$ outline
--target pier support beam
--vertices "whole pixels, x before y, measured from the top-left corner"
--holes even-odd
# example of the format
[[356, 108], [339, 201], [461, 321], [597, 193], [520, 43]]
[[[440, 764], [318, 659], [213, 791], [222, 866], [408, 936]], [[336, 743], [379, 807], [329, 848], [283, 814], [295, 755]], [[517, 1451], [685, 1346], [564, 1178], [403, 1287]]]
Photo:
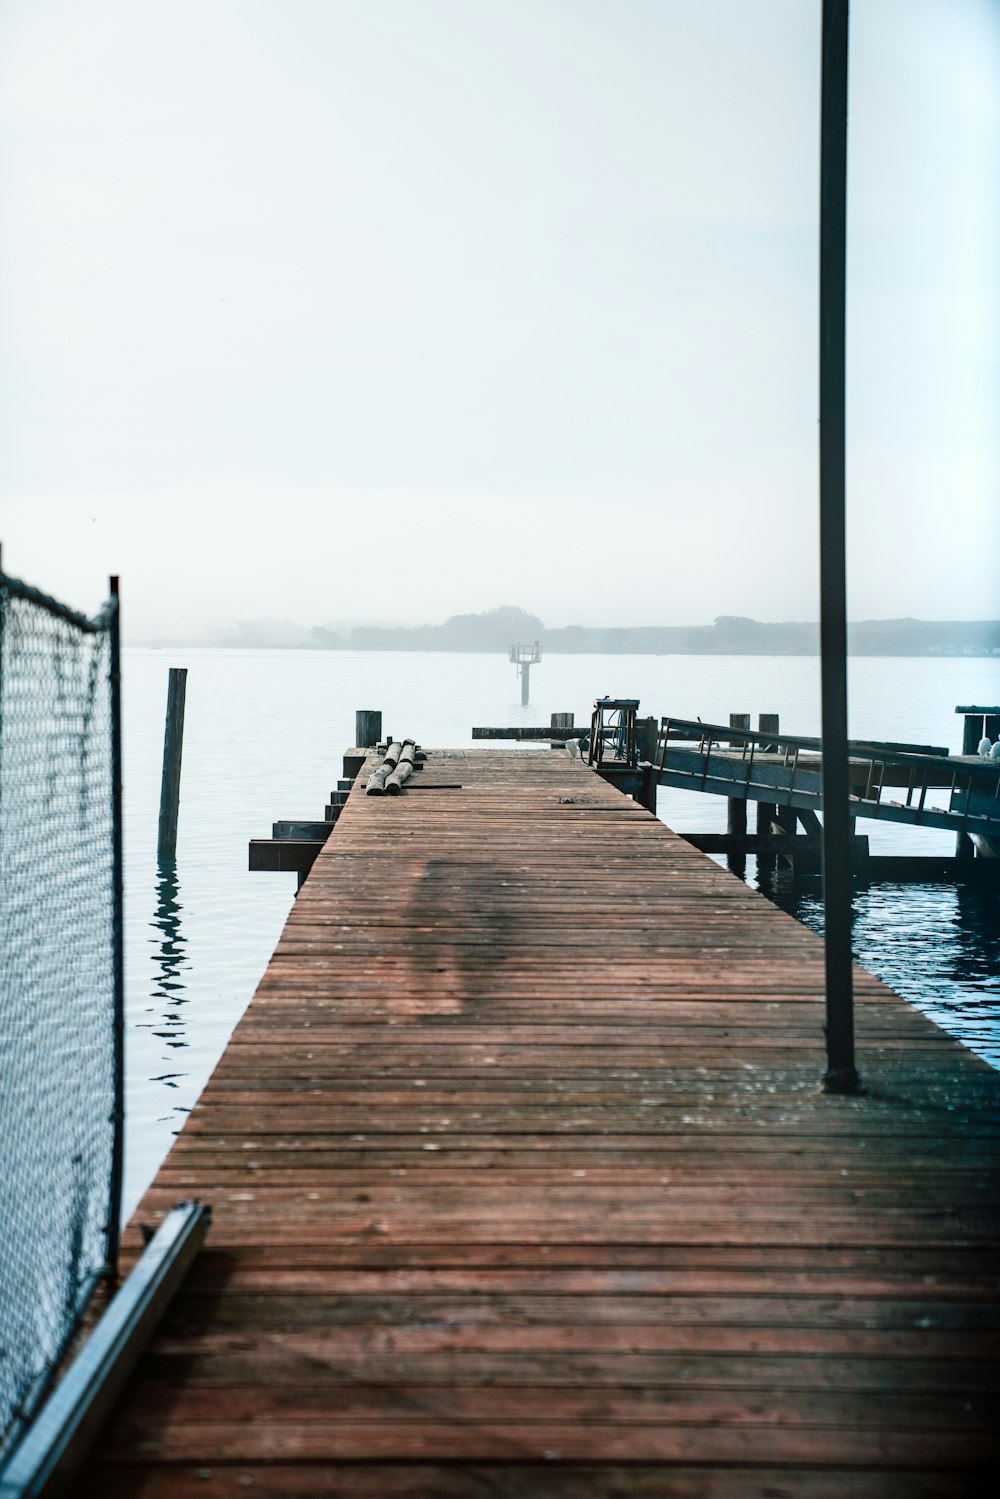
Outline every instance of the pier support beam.
[[[760, 802], [756, 802], [756, 831], [758, 838], [764, 837], [771, 833], [773, 824], [778, 810], [775, 804]], [[768, 850], [757, 852], [757, 866], [759, 872], [774, 870], [776, 863], [776, 856], [773, 851]]]
[[972, 839], [967, 833], [959, 831], [956, 835], [955, 858], [962, 860], [971, 860], [975, 857], [976, 851], [975, 845]]
[[[759, 837], [770, 833], [778, 810], [774, 804], [759, 802], [756, 805], [756, 832]], [[778, 735], [780, 730], [780, 715], [771, 713], [759, 713], [758, 718], [758, 733]], [[773, 871], [776, 866], [776, 856], [771, 850], [757, 852], [757, 873]], [[763, 743], [759, 747], [762, 752], [767, 753], [777, 749], [777, 744]]]
[[[774, 810], [774, 815], [772, 827], [777, 830], [780, 836], [789, 837], [795, 837], [798, 819], [796, 809], [785, 806], [776, 806]], [[795, 855], [793, 852], [778, 857], [778, 866], [794, 872], [795, 866]]]
[[[992, 740], [1000, 736], [1000, 715], [990, 713], [989, 709], [984, 707], [978, 709], [974, 706], [970, 709], [960, 707], [956, 708], [956, 713], [964, 713], [962, 751], [963, 756], [977, 756], [980, 742], [984, 735]], [[955, 854], [957, 859], [970, 860], [976, 857], [977, 850], [972, 838], [965, 832], [959, 831], [956, 836]]]

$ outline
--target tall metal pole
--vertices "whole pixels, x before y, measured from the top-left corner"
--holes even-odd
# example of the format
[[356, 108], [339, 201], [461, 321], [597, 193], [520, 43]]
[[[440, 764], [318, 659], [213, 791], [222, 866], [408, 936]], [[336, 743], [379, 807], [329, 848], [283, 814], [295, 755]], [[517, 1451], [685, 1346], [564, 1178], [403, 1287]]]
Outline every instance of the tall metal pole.
[[110, 578], [110, 591], [116, 605], [111, 623], [110, 663], [112, 808], [113, 842], [113, 1038], [113, 1137], [106, 1248], [108, 1272], [112, 1282], [118, 1280], [121, 1206], [124, 1165], [124, 1066], [124, 928], [123, 885], [124, 881], [122, 795], [121, 646], [119, 577]]
[[825, 929], [827, 1069], [823, 1083], [829, 1092], [856, 1093], [859, 1084], [855, 1066], [851, 950], [851, 907], [848, 742], [845, 504], [846, 197], [847, 172], [848, 0], [824, 0], [822, 16], [821, 196], [820, 215], [820, 608], [823, 769], [823, 884]]

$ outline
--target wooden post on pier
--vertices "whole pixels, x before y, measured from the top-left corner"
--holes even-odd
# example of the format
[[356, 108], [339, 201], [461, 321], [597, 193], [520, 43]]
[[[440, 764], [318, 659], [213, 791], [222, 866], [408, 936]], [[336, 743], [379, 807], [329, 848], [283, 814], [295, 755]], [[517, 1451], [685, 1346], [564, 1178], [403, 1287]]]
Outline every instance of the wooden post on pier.
[[[978, 755], [978, 748], [985, 731], [985, 716], [966, 713], [963, 722], [963, 732], [962, 755]], [[955, 857], [968, 860], [975, 858], [975, 846], [969, 834], [960, 830], [956, 835]]]
[[[756, 805], [756, 832], [758, 837], [770, 836], [773, 830], [773, 823], [776, 817], [777, 809], [775, 804], [758, 801]], [[759, 848], [756, 856], [758, 872], [773, 871], [776, 866], [776, 856], [773, 852]]]
[[[793, 807], [780, 805], [773, 809], [773, 821], [772, 828], [787, 837], [792, 837], [796, 834], [797, 822], [797, 813]], [[795, 853], [787, 852], [776, 859], [775, 868], [779, 870], [783, 869], [787, 872], [795, 869]]]
[[356, 710], [356, 720], [355, 743], [356, 747], [366, 749], [374, 747], [382, 740], [382, 714], [380, 710]]
[[642, 718], [636, 718], [635, 725], [635, 738], [639, 761], [650, 763], [654, 760], [657, 746], [659, 725], [656, 716], [647, 716]]
[[955, 857], [962, 860], [972, 860], [975, 856], [975, 846], [969, 834], [963, 831], [956, 832]]
[[[763, 735], [774, 735], [776, 740], [780, 730], [780, 719], [777, 713], [759, 713], [758, 718], [758, 734]], [[758, 748], [764, 752], [774, 752], [777, 748], [777, 744], [763, 743]]]
[[169, 672], [161, 785], [157, 856], [158, 862], [169, 862], [175, 860], [178, 822], [187, 672], [187, 668], [171, 668]]
[[561, 738], [554, 738], [550, 745], [551, 749], [563, 749], [566, 740], [573, 737], [572, 733], [575, 723], [575, 716], [573, 712], [552, 712], [550, 720], [551, 729], [563, 731]]
[[[978, 756], [979, 745], [983, 737], [993, 740], [1000, 738], [1000, 713], [989, 707], [973, 705], [959, 705], [955, 711], [963, 716], [962, 756]], [[970, 836], [965, 831], [959, 831], [956, 836], [956, 857], [962, 859], [972, 859], [977, 852]]]
[[[727, 831], [730, 838], [740, 842], [731, 844], [727, 857], [727, 865], [733, 872], [741, 875], [745, 872], [746, 864], [747, 803], [745, 798], [729, 798], [727, 802]], [[750, 730], [750, 713], [729, 713], [729, 722], [731, 729]]]
[[983, 732], [984, 719], [982, 714], [965, 713], [963, 724], [963, 740], [961, 754], [966, 755], [976, 755]]
[[[758, 836], [771, 836], [777, 813], [777, 805], [764, 802], [756, 802], [756, 832]], [[780, 724], [779, 715], [761, 713], [758, 717], [758, 733], [778, 735]], [[758, 873], [775, 869], [777, 860], [773, 853], [758, 849], [756, 858]], [[777, 748], [776, 744], [761, 744], [760, 749], [765, 752]]]

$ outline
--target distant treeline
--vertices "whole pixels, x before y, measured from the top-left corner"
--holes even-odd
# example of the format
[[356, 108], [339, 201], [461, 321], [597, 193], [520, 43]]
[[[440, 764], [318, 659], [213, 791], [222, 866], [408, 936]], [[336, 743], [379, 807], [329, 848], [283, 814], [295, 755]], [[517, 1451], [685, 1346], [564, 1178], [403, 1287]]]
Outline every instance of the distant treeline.
[[[816, 655], [819, 650], [819, 628], [814, 622], [763, 622], [740, 616], [720, 616], [709, 626], [586, 627], [575, 625], [547, 629], [539, 618], [511, 605], [482, 613], [452, 616], [441, 625], [397, 626], [313, 627], [310, 639], [317, 646], [366, 650], [505, 652], [516, 641], [529, 645], [537, 639], [546, 653]], [[1000, 621], [949, 622], [902, 619], [858, 622], [849, 626], [849, 650], [856, 655], [942, 656], [1000, 654]]]

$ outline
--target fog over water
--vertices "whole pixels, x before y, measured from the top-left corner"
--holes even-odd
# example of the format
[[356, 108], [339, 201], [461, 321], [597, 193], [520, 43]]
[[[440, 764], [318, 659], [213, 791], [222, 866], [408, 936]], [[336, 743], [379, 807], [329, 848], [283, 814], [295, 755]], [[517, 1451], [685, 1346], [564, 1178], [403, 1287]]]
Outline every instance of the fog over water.
[[[198, 639], [265, 616], [299, 630], [343, 619], [423, 622], [512, 602], [559, 624], [705, 624], [721, 613], [806, 621], [817, 618], [817, 351], [819, 0], [508, 0], [471, 5], [467, 0], [142, 0], [7, 0], [0, 10], [0, 524], [8, 569], [88, 610], [104, 595], [108, 572], [121, 573], [127, 637]], [[849, 607], [852, 618], [994, 618], [1000, 541], [1000, 287], [1000, 9], [990, 0], [859, 0], [852, 6], [848, 362]]]

